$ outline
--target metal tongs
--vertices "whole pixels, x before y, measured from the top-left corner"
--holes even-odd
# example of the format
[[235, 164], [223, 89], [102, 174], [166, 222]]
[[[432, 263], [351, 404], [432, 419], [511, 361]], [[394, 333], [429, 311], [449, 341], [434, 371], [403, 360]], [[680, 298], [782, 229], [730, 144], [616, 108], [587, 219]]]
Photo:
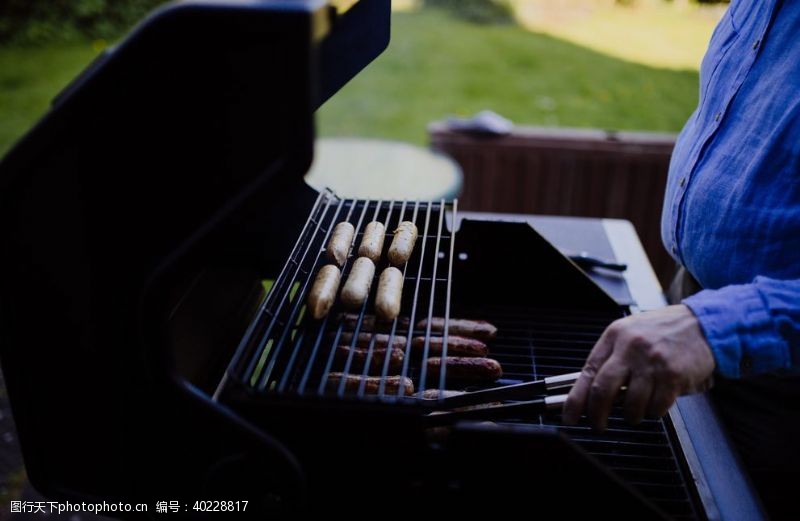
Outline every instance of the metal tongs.
[[[476, 391], [443, 398], [432, 398], [422, 400], [436, 411], [426, 417], [431, 423], [437, 425], [449, 424], [463, 420], [493, 420], [540, 414], [546, 411], [561, 408], [566, 400], [568, 392], [580, 376], [581, 372], [576, 372], [524, 383]], [[515, 401], [509, 404], [498, 404], [494, 402]]]

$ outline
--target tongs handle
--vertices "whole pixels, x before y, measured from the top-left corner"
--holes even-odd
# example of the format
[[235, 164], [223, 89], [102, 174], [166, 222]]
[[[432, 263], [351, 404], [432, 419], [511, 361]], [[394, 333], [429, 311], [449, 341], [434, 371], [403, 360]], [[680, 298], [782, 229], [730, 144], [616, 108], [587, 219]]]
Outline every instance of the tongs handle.
[[518, 384], [481, 390], [448, 397], [441, 399], [429, 399], [436, 408], [441, 410], [510, 400], [528, 400], [533, 397], [547, 395], [556, 390], [562, 391], [571, 388], [580, 376], [580, 372], [566, 374], [550, 377], [540, 380]]
[[471, 409], [443, 412], [435, 412], [424, 417], [430, 427], [450, 425], [459, 421], [491, 421], [515, 418], [524, 418], [541, 414], [549, 410], [561, 409], [568, 395], [564, 394], [561, 395], [549, 396], [533, 400], [501, 405], [493, 405]]

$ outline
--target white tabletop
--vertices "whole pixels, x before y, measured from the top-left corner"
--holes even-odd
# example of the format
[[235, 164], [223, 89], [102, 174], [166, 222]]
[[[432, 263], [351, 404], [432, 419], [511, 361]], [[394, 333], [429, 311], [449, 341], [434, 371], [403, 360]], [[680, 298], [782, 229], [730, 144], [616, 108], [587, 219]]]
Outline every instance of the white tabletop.
[[459, 166], [450, 158], [422, 147], [402, 142], [359, 138], [319, 138], [315, 145], [315, 158], [311, 168], [305, 179], [308, 184], [318, 190], [330, 187], [339, 197], [379, 200], [436, 200], [443, 199], [450, 200], [457, 196], [462, 187], [462, 174]]

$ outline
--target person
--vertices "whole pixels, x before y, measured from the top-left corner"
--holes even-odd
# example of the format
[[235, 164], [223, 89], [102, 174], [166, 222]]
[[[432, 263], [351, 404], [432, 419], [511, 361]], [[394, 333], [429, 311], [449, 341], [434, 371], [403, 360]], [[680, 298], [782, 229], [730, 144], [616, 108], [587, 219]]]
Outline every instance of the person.
[[[800, 42], [800, 2], [784, 0], [733, 0], [714, 32], [700, 70], [700, 103], [677, 139], [670, 166], [662, 217], [662, 241], [682, 268], [673, 306], [620, 319], [609, 326], [595, 345], [563, 408], [564, 423], [575, 423], [585, 411], [593, 427], [602, 430], [622, 386], [627, 386], [623, 405], [626, 418], [635, 423], [650, 415], [663, 416], [680, 395], [708, 390], [771, 517], [800, 519], [793, 497], [800, 474]], [[704, 289], [692, 295], [695, 284]]]

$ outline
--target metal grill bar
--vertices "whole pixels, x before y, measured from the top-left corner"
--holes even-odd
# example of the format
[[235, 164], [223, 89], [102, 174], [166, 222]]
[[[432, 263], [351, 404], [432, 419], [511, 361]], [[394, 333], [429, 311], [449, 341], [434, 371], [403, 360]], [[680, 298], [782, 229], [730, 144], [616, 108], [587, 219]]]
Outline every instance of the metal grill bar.
[[[381, 372], [381, 378], [378, 390], [378, 396], [385, 399], [386, 379], [388, 376], [390, 361], [390, 356], [385, 356]], [[388, 344], [391, 346], [396, 333], [398, 322], [398, 318], [395, 318], [390, 329]], [[412, 221], [416, 223], [418, 215], [420, 202], [416, 201], [412, 216]], [[406, 206], [404, 202], [397, 222], [402, 222], [404, 218]], [[403, 268], [404, 286], [405, 284], [408, 268], [408, 262]], [[388, 228], [388, 218], [387, 220], [387, 230]]]
[[[431, 278], [433, 279], [431, 286], [428, 309], [423, 351], [423, 355], [420, 364], [419, 388], [418, 392], [421, 397], [424, 392], [426, 386], [427, 372], [427, 361], [429, 356], [432, 322], [435, 299], [436, 282], [435, 282], [439, 258], [439, 254], [444, 218], [444, 211], [440, 211], [434, 253], [433, 259], [434, 259]], [[440, 365], [440, 381], [445, 379], [446, 369], [445, 359], [446, 349], [446, 342], [443, 346], [442, 362]], [[446, 339], [448, 317], [445, 315], [445, 323], [444, 338]]]
[[[346, 361], [345, 366], [344, 373], [347, 374], [352, 363], [353, 351], [357, 341], [357, 335], [360, 329], [367, 302], [365, 300], [360, 314], [359, 323], [350, 346], [351, 350]], [[368, 202], [364, 207], [355, 228], [356, 231], [361, 230], [368, 208]], [[338, 392], [340, 396], [343, 394], [346, 381], [342, 378]], [[350, 249], [354, 247], [358, 234], [354, 233]], [[342, 274], [344, 275], [346, 266], [349, 261], [346, 260], [342, 269]], [[335, 354], [335, 347], [334, 345], [331, 352]], [[380, 208], [380, 201], [375, 207]]]
[[[427, 247], [428, 232], [430, 223], [432, 203], [428, 202], [425, 220], [424, 231], [422, 237], [422, 242], [417, 279], [415, 285], [414, 294], [411, 308], [410, 319], [403, 366], [401, 374], [401, 380], [407, 377], [411, 358], [411, 349], [414, 326], [415, 328], [416, 312], [418, 307], [420, 280], [424, 264], [426, 245]], [[396, 393], [398, 398], [402, 395], [403, 389], [399, 387]]]
[[[289, 263], [295, 265], [295, 271], [291, 280], [286, 286], [279, 289], [273, 287], [272, 293], [277, 293], [281, 298], [276, 310], [279, 310], [282, 308], [291, 294], [290, 288], [293, 288], [295, 282], [302, 272], [302, 260], [306, 258], [312, 246], [313, 242], [309, 240], [300, 262], [293, 258]], [[277, 311], [271, 314], [272, 318], [263, 336], [258, 348], [263, 357], [265, 346], [269, 339], [272, 330], [278, 320], [278, 314]], [[257, 356], [252, 358], [244, 374], [256, 376], [254, 375], [260, 357]], [[320, 230], [324, 219], [333, 200], [330, 200], [325, 210], [320, 219], [316, 224], [316, 228], [312, 235], [316, 235]], [[333, 219], [336, 219], [341, 211], [344, 201], [341, 201], [337, 207]], [[327, 236], [332, 232], [330, 227], [322, 232]]]
[[[362, 378], [357, 393], [358, 397], [363, 397], [366, 389], [366, 378], [369, 373], [375, 344], [377, 337], [373, 334], [369, 344], [367, 354], [365, 359], [364, 366], [362, 373]], [[385, 227], [388, 226], [391, 216], [394, 204], [393, 200], [389, 207]], [[391, 347], [391, 339], [387, 348], [387, 353], [386, 357], [387, 361], [390, 357], [389, 351]], [[361, 313], [362, 317], [365, 312], [368, 300], [364, 304]], [[373, 220], [377, 220], [378, 212], [379, 208], [378, 208]], [[347, 373], [349, 369], [345, 368], [345, 373]], [[354, 341], [357, 334], [354, 334]], [[376, 277], [378, 274], [376, 268]], [[349, 354], [352, 356], [352, 352]]]
[[[442, 360], [447, 360], [447, 354], [449, 335], [449, 324], [451, 305], [451, 300], [453, 272], [455, 237], [458, 201], [454, 200], [452, 208], [452, 223], [450, 239], [448, 265], [447, 283], [445, 303], [444, 325], [443, 332]], [[441, 366], [439, 385], [440, 396], [444, 397], [443, 390], [444, 392], [446, 381], [446, 370], [444, 362]]]
[[[253, 377], [258, 379], [258, 383], [257, 388], [262, 391], [266, 388], [270, 379], [272, 372], [279, 357], [283, 346], [290, 331], [296, 330], [292, 327], [284, 327], [283, 332], [277, 344], [266, 354], [269, 359], [268, 364], [259, 378], [255, 373]], [[298, 273], [302, 273], [306, 276], [302, 282], [302, 287], [299, 291], [295, 300], [295, 304], [287, 320], [287, 324], [293, 324], [297, 326], [302, 322], [303, 316], [299, 311], [304, 308], [305, 297], [313, 279], [311, 272], [304, 272], [298, 269]], [[334, 226], [332, 223], [325, 232], [324, 243], [327, 243], [333, 231]], [[342, 199], [333, 218], [333, 222], [335, 222], [345, 203]], [[267, 343], [269, 339], [269, 335], [276, 320], [274, 317], [267, 334], [263, 338], [262, 343]], [[349, 221], [351, 215], [356, 205], [351, 205], [346, 218]], [[318, 257], [322, 255], [322, 249], [317, 254]]]
[[[292, 249], [289, 262], [284, 265], [272, 288], [284, 286], [287, 273], [291, 266], [295, 266], [299, 271], [299, 264], [295, 259], [297, 254], [304, 243], [309, 241], [314, 234], [309, 234], [309, 230], [313, 225], [318, 230], [331, 204], [334, 200], [333, 194], [326, 189], [320, 193], [315, 202], [312, 211]], [[241, 363], [242, 358], [259, 322], [258, 318], [250, 323], [230, 363], [212, 397], [212, 401], [218, 401], [221, 393], [224, 389], [236, 367]], [[266, 315], [272, 316], [269, 310], [270, 303], [281, 296], [285, 299], [289, 292], [270, 291], [265, 297], [258, 309], [257, 318]], [[251, 372], [252, 368], [248, 366], [247, 373]], [[315, 219], [321, 210], [322, 215]], [[309, 244], [304, 251], [308, 251]]]

